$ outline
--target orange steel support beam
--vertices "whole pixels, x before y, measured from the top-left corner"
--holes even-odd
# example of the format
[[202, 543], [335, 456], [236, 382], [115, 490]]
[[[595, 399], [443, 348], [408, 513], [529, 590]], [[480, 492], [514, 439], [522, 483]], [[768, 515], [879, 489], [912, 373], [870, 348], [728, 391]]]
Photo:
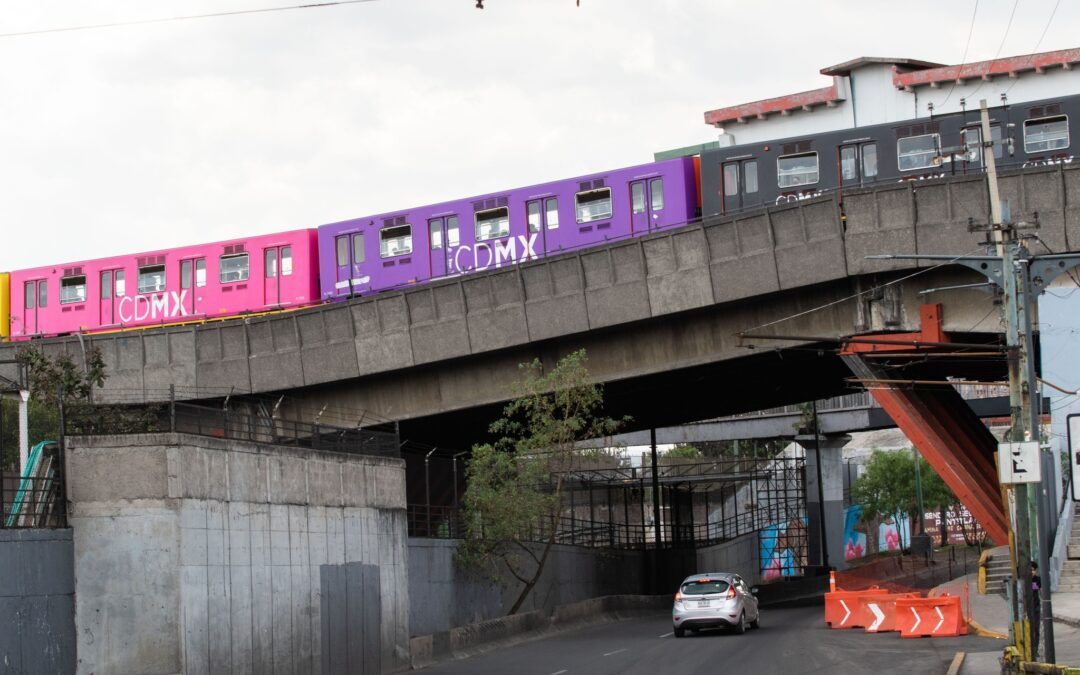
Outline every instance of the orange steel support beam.
[[[1008, 542], [1007, 518], [1003, 507], [993, 455], [997, 446], [997, 441], [951, 386], [932, 386], [915, 389], [886, 384], [870, 390], [875, 399], [927, 460], [997, 544]], [[850, 343], [841, 353], [856, 376], [865, 380], [888, 380], [877, 366], [862, 357], [861, 353], [901, 350], [912, 351], [912, 342], [947, 342], [948, 338], [941, 329], [941, 305], [923, 305], [921, 315], [923, 320], [921, 332], [874, 337], [897, 339], [898, 346]]]

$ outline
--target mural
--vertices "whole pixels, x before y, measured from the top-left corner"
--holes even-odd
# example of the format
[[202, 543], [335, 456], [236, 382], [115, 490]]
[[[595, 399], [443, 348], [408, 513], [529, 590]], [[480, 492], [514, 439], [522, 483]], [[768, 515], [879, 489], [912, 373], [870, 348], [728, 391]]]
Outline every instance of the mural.
[[[844, 549], [845, 560], [852, 560], [875, 552], [896, 551], [910, 547], [910, 524], [908, 518], [889, 515], [882, 515], [868, 523], [862, 519], [862, 507], [856, 504], [845, 509]], [[876, 545], [876, 550], [871, 550], [868, 540], [869, 528], [874, 528]]]
[[771, 581], [782, 577], [801, 576], [807, 564], [807, 519], [803, 517], [790, 520], [785, 523], [776, 523], [763, 528], [759, 534], [762, 581]]

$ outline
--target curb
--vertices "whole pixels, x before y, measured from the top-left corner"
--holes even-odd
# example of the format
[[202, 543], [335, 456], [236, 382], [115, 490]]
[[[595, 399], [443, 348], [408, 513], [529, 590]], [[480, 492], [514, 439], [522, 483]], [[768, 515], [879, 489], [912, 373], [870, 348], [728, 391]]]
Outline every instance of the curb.
[[1059, 623], [1073, 627], [1080, 628], [1080, 619], [1072, 617], [1059, 615], [1055, 615], [1053, 619], [1055, 623]]
[[[967, 619], [967, 624], [976, 635], [983, 637], [988, 637], [998, 639], [1007, 640], [1009, 635], [997, 631], [991, 630], [983, 626], [973, 618]], [[961, 654], [964, 652], [958, 652]]]

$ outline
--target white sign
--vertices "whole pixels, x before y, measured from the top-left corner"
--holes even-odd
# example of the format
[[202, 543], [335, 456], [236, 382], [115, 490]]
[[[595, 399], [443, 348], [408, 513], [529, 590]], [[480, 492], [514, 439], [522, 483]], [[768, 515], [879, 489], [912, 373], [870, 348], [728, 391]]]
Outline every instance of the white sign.
[[1069, 459], [1072, 487], [1072, 497], [1074, 501], [1080, 501], [1080, 486], [1077, 485], [1080, 480], [1080, 414], [1074, 414], [1067, 417], [1067, 426], [1069, 450]]
[[1027, 442], [1015, 442], [999, 443], [998, 448], [998, 467], [1001, 484], [1032, 483], [1040, 482], [1040, 445], [1038, 441], [1029, 441]]

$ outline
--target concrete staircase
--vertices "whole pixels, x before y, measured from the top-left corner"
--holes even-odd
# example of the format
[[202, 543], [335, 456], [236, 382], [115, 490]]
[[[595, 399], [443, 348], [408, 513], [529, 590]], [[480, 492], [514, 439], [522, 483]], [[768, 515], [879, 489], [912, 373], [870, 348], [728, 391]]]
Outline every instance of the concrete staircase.
[[988, 594], [1005, 594], [1005, 588], [1002, 582], [1011, 575], [1011, 566], [1008, 546], [1000, 546], [991, 551], [986, 564], [986, 590]]
[[1057, 592], [1080, 593], [1080, 509], [1074, 514], [1070, 539], [1067, 548], [1067, 558], [1064, 562]]

